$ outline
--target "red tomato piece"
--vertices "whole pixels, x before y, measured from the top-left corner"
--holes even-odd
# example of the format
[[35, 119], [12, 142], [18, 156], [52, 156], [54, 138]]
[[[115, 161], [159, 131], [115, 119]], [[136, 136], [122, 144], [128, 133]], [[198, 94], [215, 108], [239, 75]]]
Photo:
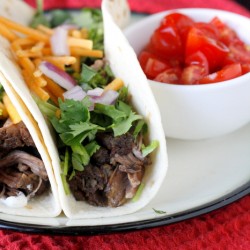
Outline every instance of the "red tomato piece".
[[242, 75], [250, 72], [250, 64], [243, 64], [241, 65], [242, 67]]
[[187, 36], [187, 34], [189, 29], [194, 25], [194, 21], [189, 17], [183, 14], [179, 13], [172, 13], [164, 17], [161, 23], [161, 26], [164, 26], [170, 24], [168, 23], [174, 24], [178, 31], [182, 39], [182, 41], [184, 44]]
[[144, 51], [141, 52], [138, 57], [140, 64], [143, 70], [144, 70], [147, 62], [149, 58], [154, 58], [154, 55], [151, 53], [144, 50]]
[[237, 77], [242, 75], [242, 68], [240, 63], [236, 63], [236, 64], [227, 65], [221, 70], [211, 74], [204, 77], [198, 82], [202, 84], [207, 83], [214, 83], [229, 80]]
[[213, 39], [218, 39], [219, 37], [219, 31], [214, 25], [207, 23], [201, 22], [198, 22], [194, 23], [193, 27], [194, 27], [200, 30], [201, 31], [207, 36]]
[[229, 47], [230, 53], [229, 53], [231, 57], [233, 57], [235, 61], [243, 63], [250, 63], [250, 53], [249, 49], [247, 49], [245, 45], [240, 43], [233, 43], [229, 45]]
[[214, 17], [210, 22], [210, 24], [217, 28], [217, 29], [219, 32], [219, 40], [225, 44], [227, 45], [231, 44], [231, 43], [236, 41], [238, 42], [242, 42], [239, 38], [236, 32], [224, 23], [217, 17]]
[[197, 51], [201, 51], [205, 55], [208, 60], [209, 66], [209, 71], [212, 72], [221, 66], [229, 51], [229, 50], [224, 44], [219, 41], [215, 39], [213, 39], [207, 36], [200, 30], [194, 27], [192, 28], [191, 28], [188, 34], [186, 46], [186, 58], [192, 54], [196, 53]]
[[142, 51], [139, 56], [139, 61], [142, 68], [144, 72], [149, 79], [153, 79], [154, 78], [160, 73], [166, 69], [171, 67], [168, 64], [158, 59], [151, 53], [146, 51]]
[[145, 66], [145, 70], [144, 71], [148, 78], [152, 79], [154, 78], [160, 73], [168, 68], [170, 68], [170, 66], [163, 62], [157, 59], [153, 58], [149, 58]]
[[183, 71], [182, 72], [180, 80], [181, 85], [182, 84], [189, 85], [194, 84], [198, 84], [200, 79], [204, 77], [206, 74], [206, 69], [204, 69], [204, 67], [197, 65], [190, 65], [192, 66], [185, 67]]
[[189, 66], [190, 65], [196, 65], [200, 66], [204, 69], [205, 73], [206, 76], [209, 72], [208, 60], [207, 59], [205, 55], [200, 51], [198, 51], [192, 54], [187, 57], [186, 56], [185, 63], [185, 64]]
[[167, 59], [172, 58], [178, 58], [183, 56], [183, 48], [180, 36], [177, 31], [177, 30], [174, 24], [169, 24], [162, 27], [157, 28], [151, 38], [149, 47], [151, 52]]
[[160, 82], [165, 83], [169, 83], [178, 84], [180, 82], [181, 72], [182, 74], [181, 69], [176, 67], [177, 68], [170, 68], [157, 75], [154, 80]]

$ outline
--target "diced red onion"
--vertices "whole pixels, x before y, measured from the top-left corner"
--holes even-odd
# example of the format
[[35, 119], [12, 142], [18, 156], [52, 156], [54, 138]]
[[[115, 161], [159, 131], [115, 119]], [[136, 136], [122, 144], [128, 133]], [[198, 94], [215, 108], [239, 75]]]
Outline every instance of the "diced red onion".
[[51, 79], [59, 85], [65, 89], [68, 90], [75, 86], [76, 84], [75, 80], [67, 73], [54, 65], [46, 61], [44, 61], [40, 63], [39, 68], [44, 75]]
[[53, 35], [51, 36], [50, 41], [51, 46], [53, 55], [60, 56], [69, 56], [70, 54], [70, 52], [69, 47], [67, 42], [68, 34], [68, 29], [60, 26], [56, 28], [55, 27]]
[[79, 86], [74, 86], [74, 87], [67, 91], [63, 93], [64, 98], [67, 99], [72, 99], [78, 101], [80, 101], [87, 95], [85, 91]]
[[104, 91], [102, 95], [98, 97], [90, 97], [91, 101], [94, 103], [98, 103], [106, 105], [110, 105], [114, 104], [114, 103], [118, 97], [119, 95], [119, 93], [113, 90], [106, 90], [108, 91]]
[[87, 95], [89, 96], [98, 97], [102, 95], [104, 91], [104, 89], [100, 88], [96, 87], [98, 88], [92, 89], [87, 91]]

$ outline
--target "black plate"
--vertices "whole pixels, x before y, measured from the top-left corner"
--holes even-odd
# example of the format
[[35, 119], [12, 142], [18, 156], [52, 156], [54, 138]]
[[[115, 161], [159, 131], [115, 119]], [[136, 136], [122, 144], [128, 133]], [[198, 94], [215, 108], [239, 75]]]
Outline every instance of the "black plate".
[[147, 220], [135, 222], [118, 224], [113, 225], [93, 226], [76, 226], [72, 227], [66, 226], [59, 226], [59, 227], [39, 225], [32, 225], [21, 223], [12, 222], [0, 220], [0, 229], [6, 229], [13, 230], [25, 233], [43, 234], [56, 235], [75, 235], [73, 236], [82, 235], [95, 235], [113, 233], [133, 231], [138, 230], [151, 228], [160, 226], [167, 225], [185, 220], [199, 216], [210, 212], [223, 207], [232, 203], [236, 201], [249, 194], [250, 194], [250, 180], [249, 182], [228, 195], [222, 197], [216, 201], [205, 205], [198, 208], [195, 208], [185, 212], [169, 216], [166, 216], [154, 219]]

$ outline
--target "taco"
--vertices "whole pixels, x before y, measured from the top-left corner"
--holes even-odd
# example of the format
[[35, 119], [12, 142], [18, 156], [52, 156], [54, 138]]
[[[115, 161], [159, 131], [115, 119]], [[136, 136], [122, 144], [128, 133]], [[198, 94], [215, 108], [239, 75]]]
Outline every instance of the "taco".
[[51, 161], [43, 141], [42, 136], [38, 127], [32, 116], [20, 98], [15, 92], [6, 78], [0, 72], [0, 163], [0, 212], [17, 215], [41, 217], [54, 217], [61, 213], [61, 208], [59, 203], [58, 192], [51, 165]]
[[[158, 191], [165, 177], [168, 165], [165, 139], [158, 108], [148, 85], [147, 80], [140, 68], [136, 56], [119, 28], [115, 23], [110, 13], [112, 2], [116, 3], [115, 8], [119, 8], [119, 4], [114, 1], [103, 1], [102, 9], [103, 21], [100, 10], [83, 10], [79, 19], [71, 18], [66, 14], [58, 27], [52, 28], [59, 21], [52, 18], [50, 29], [39, 23], [36, 30], [18, 25], [0, 16], [0, 22], [12, 30], [20, 32], [26, 35], [10, 41], [11, 49], [15, 56], [15, 62], [0, 53], [0, 71], [12, 85], [30, 111], [37, 122], [51, 158], [59, 191], [59, 198], [65, 215], [71, 218], [94, 218], [123, 215], [137, 211], [149, 203]], [[89, 27], [82, 27], [78, 20], [85, 20]], [[103, 41], [103, 26], [105, 40]]]

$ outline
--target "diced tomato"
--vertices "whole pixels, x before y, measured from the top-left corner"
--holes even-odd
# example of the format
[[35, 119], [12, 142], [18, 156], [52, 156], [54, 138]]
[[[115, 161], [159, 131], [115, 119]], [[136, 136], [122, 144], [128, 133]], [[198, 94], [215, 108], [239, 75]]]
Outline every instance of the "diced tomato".
[[202, 78], [202, 79], [198, 82], [202, 84], [207, 83], [212, 83], [224, 81], [229, 80], [242, 75], [242, 68], [240, 63], [235, 63], [237, 64], [233, 64], [225, 66], [222, 70], [216, 72], [208, 75]]
[[228, 26], [217, 17], [214, 17], [210, 22], [210, 24], [217, 28], [217, 29], [219, 32], [219, 40], [225, 44], [228, 45], [235, 41], [240, 42], [238, 41], [242, 42], [239, 38], [236, 32]]
[[155, 58], [155, 56], [151, 53], [144, 50], [139, 54], [138, 58], [139, 60], [139, 62], [140, 64], [143, 70], [144, 70], [147, 62], [149, 58]]
[[241, 65], [242, 67], [242, 75], [250, 72], [250, 64], [243, 64]]
[[163, 62], [157, 59], [153, 58], [149, 58], [145, 66], [145, 70], [144, 71], [148, 78], [151, 79], [155, 78], [158, 74], [162, 72], [168, 68], [170, 68], [170, 66]]
[[171, 67], [166, 63], [158, 59], [151, 53], [146, 51], [142, 51], [139, 56], [139, 61], [142, 68], [144, 72], [149, 79], [153, 79], [154, 78], [160, 73], [166, 69]]
[[176, 84], [180, 83], [180, 81], [181, 73], [182, 73], [180, 68], [176, 67], [177, 68], [171, 68], [166, 70], [159, 74], [158, 74], [154, 80], [157, 81], [164, 83], [171, 83]]
[[205, 55], [208, 60], [209, 66], [209, 71], [212, 72], [222, 65], [223, 62], [229, 51], [229, 50], [224, 44], [217, 40], [211, 38], [207, 36], [200, 30], [194, 27], [192, 28], [191, 28], [188, 34], [186, 46], [186, 57], [187, 57], [194, 53], [198, 51], [201, 51]]
[[192, 66], [185, 67], [183, 71], [180, 79], [180, 83], [183, 84], [187, 85], [194, 84], [198, 84], [200, 79], [204, 77], [206, 74], [206, 69], [205, 71], [204, 67], [197, 65], [190, 65]]
[[250, 72], [250, 46], [241, 41], [236, 32], [216, 17], [211, 21], [207, 23], [201, 22], [195, 22], [189, 17], [180, 13], [172, 13], [163, 18], [160, 25], [153, 34], [148, 44], [140, 55], [139, 58], [140, 63], [147, 77], [161, 82], [179, 84], [189, 84], [212, 83], [228, 80]]
[[177, 31], [176, 27], [172, 24], [168, 24], [163, 27], [162, 26], [155, 30], [155, 31], [151, 38], [150, 45], [150, 49], [154, 54], [158, 55], [167, 59], [172, 58], [178, 58], [182, 56], [183, 56], [183, 48], [180, 36]]
[[230, 55], [233, 57], [235, 61], [243, 63], [250, 63], [250, 51], [244, 44], [238, 43], [233, 43], [229, 45]]
[[175, 25], [181, 37], [183, 43], [185, 43], [188, 31], [194, 24], [194, 21], [190, 18], [187, 16], [180, 13], [172, 13], [164, 17], [161, 23], [161, 26], [164, 26], [170, 23]]
[[204, 73], [207, 74], [209, 73], [208, 61], [205, 55], [200, 51], [198, 51], [192, 54], [187, 57], [186, 56], [185, 64], [189, 66], [192, 65], [196, 65], [200, 66], [204, 69]]
[[207, 36], [213, 39], [218, 39], [219, 37], [219, 33], [218, 28], [217, 30], [215, 26], [208, 23], [201, 22], [197, 22], [195, 23], [194, 23], [193, 27], [194, 27], [200, 30], [201, 31]]

